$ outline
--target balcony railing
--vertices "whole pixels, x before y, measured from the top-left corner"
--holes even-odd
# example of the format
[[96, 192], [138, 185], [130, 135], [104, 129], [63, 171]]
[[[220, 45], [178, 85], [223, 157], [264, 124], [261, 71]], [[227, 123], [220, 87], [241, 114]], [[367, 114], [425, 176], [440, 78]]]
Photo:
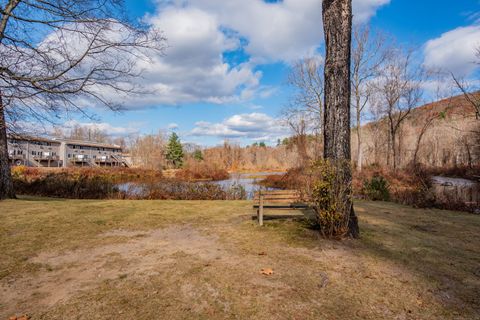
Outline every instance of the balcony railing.
[[14, 160], [22, 160], [26, 159], [25, 155], [20, 155], [16, 154], [18, 155], [9, 154], [9, 159]]
[[37, 155], [33, 156], [33, 159], [37, 161], [57, 161], [59, 160], [59, 156], [47, 155]]

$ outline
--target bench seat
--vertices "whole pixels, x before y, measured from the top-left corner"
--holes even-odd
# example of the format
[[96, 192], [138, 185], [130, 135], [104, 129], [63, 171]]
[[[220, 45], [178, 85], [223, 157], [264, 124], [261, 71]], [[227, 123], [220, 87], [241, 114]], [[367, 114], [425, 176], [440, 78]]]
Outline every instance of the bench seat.
[[260, 225], [263, 225], [264, 215], [264, 209], [288, 210], [307, 209], [309, 208], [308, 204], [304, 203], [301, 196], [299, 192], [295, 190], [277, 190], [275, 191], [260, 191], [255, 193], [254, 198], [254, 203], [253, 208], [257, 210], [257, 215], [256, 217]]

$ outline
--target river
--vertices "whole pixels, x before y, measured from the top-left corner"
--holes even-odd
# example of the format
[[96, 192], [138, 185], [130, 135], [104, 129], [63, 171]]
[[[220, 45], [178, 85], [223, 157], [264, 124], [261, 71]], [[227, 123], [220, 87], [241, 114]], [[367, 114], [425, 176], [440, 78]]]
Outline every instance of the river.
[[463, 203], [478, 207], [480, 204], [480, 183], [476, 181], [459, 178], [455, 178], [436, 176], [432, 178], [432, 188], [438, 200], [443, 202], [448, 201], [462, 202]]

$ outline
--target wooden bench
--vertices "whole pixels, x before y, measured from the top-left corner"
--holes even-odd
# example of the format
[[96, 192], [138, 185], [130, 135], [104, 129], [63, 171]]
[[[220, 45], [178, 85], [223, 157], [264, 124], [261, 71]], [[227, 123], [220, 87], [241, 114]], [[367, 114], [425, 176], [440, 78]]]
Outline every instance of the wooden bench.
[[260, 226], [264, 225], [263, 224], [264, 218], [264, 209], [292, 210], [299, 209], [307, 209], [310, 207], [302, 201], [301, 197], [299, 192], [295, 190], [277, 190], [275, 191], [263, 191], [255, 192], [254, 197], [254, 203], [253, 208], [257, 210], [257, 215], [256, 217]]

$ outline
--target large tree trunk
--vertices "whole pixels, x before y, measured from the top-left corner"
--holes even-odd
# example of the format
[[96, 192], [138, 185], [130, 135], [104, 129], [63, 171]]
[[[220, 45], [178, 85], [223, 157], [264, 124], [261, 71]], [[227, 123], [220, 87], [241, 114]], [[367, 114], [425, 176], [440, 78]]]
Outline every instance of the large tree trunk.
[[15, 195], [11, 176], [9, 160], [8, 153], [7, 134], [5, 116], [5, 110], [2, 99], [0, 94], [0, 200], [8, 198], [15, 198]]
[[323, 0], [323, 19], [326, 47], [325, 76], [325, 88], [324, 141], [325, 145], [324, 152], [325, 159], [329, 160], [331, 164], [335, 166], [336, 171], [334, 200], [343, 217], [344, 224], [348, 229], [348, 235], [355, 237], [359, 236], [358, 220], [354, 211], [352, 197], [351, 155], [350, 136], [350, 105], [351, 91], [350, 74], [352, 19], [352, 0]]

